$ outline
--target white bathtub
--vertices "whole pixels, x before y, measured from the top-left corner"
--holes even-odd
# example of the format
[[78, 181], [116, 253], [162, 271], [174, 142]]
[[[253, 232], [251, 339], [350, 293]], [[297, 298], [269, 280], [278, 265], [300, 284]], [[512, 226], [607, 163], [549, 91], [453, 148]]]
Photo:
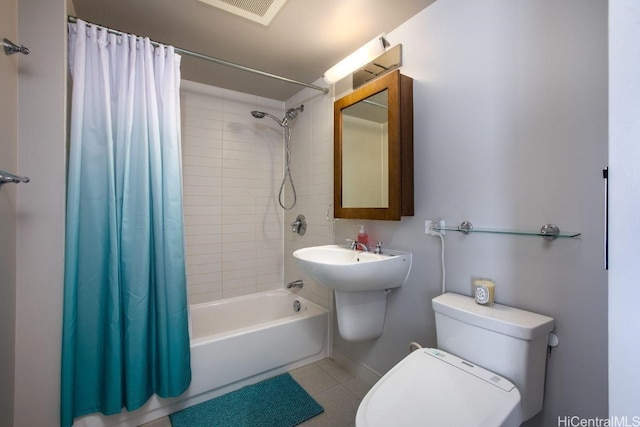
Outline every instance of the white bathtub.
[[[136, 411], [108, 416], [93, 414], [77, 419], [73, 426], [136, 426], [250, 384], [319, 360], [328, 356], [328, 311], [285, 290], [258, 293], [241, 297], [200, 304], [191, 305], [191, 354], [192, 380], [189, 389], [178, 398], [162, 399], [154, 395], [146, 405]], [[300, 302], [300, 311], [295, 312], [293, 307], [296, 300]]]

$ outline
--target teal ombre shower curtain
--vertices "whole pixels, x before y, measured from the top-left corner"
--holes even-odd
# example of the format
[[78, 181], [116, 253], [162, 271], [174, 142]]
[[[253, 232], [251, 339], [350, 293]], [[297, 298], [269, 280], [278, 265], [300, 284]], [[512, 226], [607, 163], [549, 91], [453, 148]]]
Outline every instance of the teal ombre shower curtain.
[[180, 58], [171, 47], [153, 47], [148, 39], [116, 35], [80, 21], [69, 25], [69, 62], [73, 85], [72, 95], [67, 205], [61, 389], [61, 425], [70, 427], [75, 417], [94, 412], [111, 414], [139, 408], [155, 393], [162, 397], [172, 397], [186, 391], [191, 379], [183, 231], [179, 104]]

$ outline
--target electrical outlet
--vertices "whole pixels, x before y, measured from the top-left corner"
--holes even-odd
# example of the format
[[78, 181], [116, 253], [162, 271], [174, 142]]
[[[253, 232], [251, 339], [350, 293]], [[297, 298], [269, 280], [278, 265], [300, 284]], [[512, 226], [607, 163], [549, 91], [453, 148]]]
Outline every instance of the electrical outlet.
[[445, 225], [445, 221], [441, 219], [430, 219], [425, 221], [425, 234], [435, 235], [438, 234], [446, 234], [444, 229]]

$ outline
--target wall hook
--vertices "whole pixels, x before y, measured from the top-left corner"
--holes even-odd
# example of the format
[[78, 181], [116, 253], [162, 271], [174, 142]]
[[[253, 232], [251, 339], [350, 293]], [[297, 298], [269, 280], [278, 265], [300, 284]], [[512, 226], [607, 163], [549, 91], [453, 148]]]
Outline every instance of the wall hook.
[[27, 183], [31, 181], [28, 177], [20, 176], [7, 172], [0, 170], [0, 187], [2, 184], [9, 183]]
[[17, 53], [21, 53], [25, 55], [27, 55], [30, 53], [28, 48], [24, 46], [19, 46], [9, 40], [5, 38], [4, 37], [3, 44], [4, 50], [6, 54], [7, 55], [11, 55]]

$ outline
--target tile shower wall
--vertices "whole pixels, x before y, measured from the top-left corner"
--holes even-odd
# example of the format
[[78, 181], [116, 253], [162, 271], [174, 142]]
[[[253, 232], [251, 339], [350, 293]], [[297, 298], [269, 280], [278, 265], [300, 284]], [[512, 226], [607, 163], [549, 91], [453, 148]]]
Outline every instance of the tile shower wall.
[[[294, 208], [285, 212], [284, 253], [285, 283], [299, 279], [304, 279], [304, 289], [294, 291], [303, 297], [325, 308], [331, 308], [333, 296], [329, 289], [304, 276], [297, 267], [292, 253], [299, 248], [333, 243], [333, 222], [326, 220], [333, 200], [333, 96], [309, 89], [304, 89], [286, 102], [286, 108], [296, 107], [303, 103], [305, 107], [304, 112], [298, 116], [292, 125], [291, 160], [291, 171], [297, 192], [297, 203]], [[298, 214], [303, 214], [307, 221], [307, 230], [303, 236], [293, 233], [288, 225], [293, 222]], [[327, 84], [320, 79], [314, 83], [320, 86]], [[291, 200], [290, 190], [287, 194], [287, 205]]]
[[194, 83], [182, 81], [182, 143], [185, 231], [189, 299], [192, 304], [249, 294], [283, 287], [283, 213], [277, 202], [278, 192], [283, 170], [283, 137], [281, 128], [272, 120], [257, 120], [250, 115], [251, 110], [265, 111], [277, 116], [283, 116], [285, 106], [282, 102]]

